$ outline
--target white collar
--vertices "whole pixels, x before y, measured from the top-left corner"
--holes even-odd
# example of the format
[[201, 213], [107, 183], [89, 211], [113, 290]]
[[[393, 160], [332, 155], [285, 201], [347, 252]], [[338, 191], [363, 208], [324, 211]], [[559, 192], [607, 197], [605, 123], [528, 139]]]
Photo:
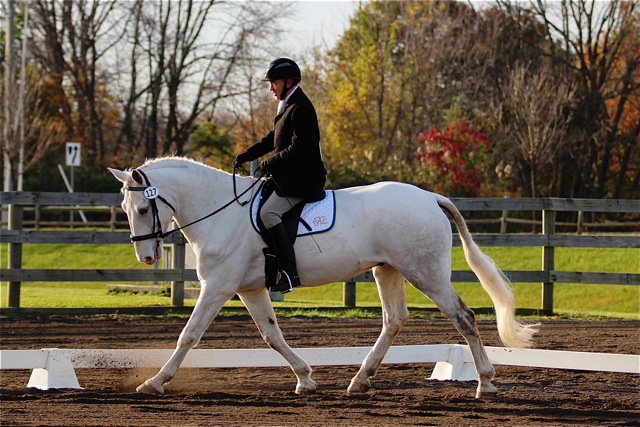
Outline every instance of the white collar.
[[289, 99], [293, 94], [299, 87], [298, 85], [297, 85], [293, 87], [293, 88], [287, 97], [283, 100], [285, 103], [285, 104], [287, 103]]

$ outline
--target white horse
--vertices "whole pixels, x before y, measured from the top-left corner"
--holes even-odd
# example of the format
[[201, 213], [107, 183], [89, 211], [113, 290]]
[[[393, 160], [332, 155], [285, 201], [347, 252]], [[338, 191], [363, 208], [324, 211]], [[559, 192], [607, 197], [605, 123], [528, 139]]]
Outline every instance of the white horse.
[[[463, 303], [450, 283], [452, 235], [450, 222], [443, 210], [451, 216], [461, 236], [466, 260], [495, 305], [499, 336], [505, 345], [516, 348], [529, 347], [537, 327], [519, 323], [514, 316], [515, 306], [513, 294], [503, 274], [474, 242], [460, 213], [451, 201], [442, 196], [402, 183], [385, 182], [335, 191], [337, 215], [334, 227], [327, 232], [297, 239], [295, 249], [302, 286], [316, 286], [341, 281], [372, 268], [383, 310], [383, 327], [380, 335], [347, 388], [347, 393], [363, 393], [369, 390], [380, 363], [409, 316], [404, 293], [405, 280], [432, 300], [465, 338], [473, 356], [479, 379], [476, 397], [498, 391], [491, 382], [495, 373], [480, 338], [473, 312]], [[316, 383], [311, 379], [312, 369], [283, 339], [265, 284], [263, 242], [250, 223], [249, 207], [234, 202], [232, 174], [183, 158], [171, 157], [150, 160], [137, 169], [124, 171], [108, 169], [123, 185], [123, 209], [127, 214], [137, 257], [140, 262], [151, 265], [161, 257], [161, 239], [173, 220], [182, 230], [195, 253], [201, 291], [191, 316], [180, 335], [172, 356], [156, 375], [138, 387], [137, 392], [160, 394], [164, 393], [163, 385], [173, 378], [189, 350], [197, 344], [206, 329], [227, 301], [238, 294], [254, 320], [264, 341], [287, 360], [297, 378], [296, 394], [307, 394], [315, 391]], [[250, 177], [242, 177], [238, 179], [237, 193], [247, 191], [256, 181]], [[252, 191], [240, 199], [249, 198]]]

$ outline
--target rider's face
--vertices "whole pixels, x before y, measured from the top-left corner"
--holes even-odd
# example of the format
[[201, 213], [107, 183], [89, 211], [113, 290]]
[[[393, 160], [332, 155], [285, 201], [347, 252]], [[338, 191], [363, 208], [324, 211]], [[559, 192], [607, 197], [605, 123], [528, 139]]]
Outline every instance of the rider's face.
[[268, 81], [270, 91], [273, 95], [276, 100], [280, 100], [280, 97], [284, 89], [285, 85], [285, 80], [281, 79], [278, 80]]

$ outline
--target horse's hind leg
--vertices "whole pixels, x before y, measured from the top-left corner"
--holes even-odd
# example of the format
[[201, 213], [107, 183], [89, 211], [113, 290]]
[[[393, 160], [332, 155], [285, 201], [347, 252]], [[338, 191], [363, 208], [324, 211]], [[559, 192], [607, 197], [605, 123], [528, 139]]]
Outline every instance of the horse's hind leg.
[[387, 265], [375, 267], [373, 271], [377, 284], [382, 306], [383, 322], [383, 328], [375, 344], [366, 357], [357, 373], [353, 378], [347, 390], [347, 394], [356, 393], [362, 393], [367, 391], [371, 388], [370, 378], [374, 377], [383, 359], [394, 340], [408, 319], [409, 314], [406, 305], [404, 290], [404, 277], [393, 267]]
[[259, 291], [249, 292], [239, 294], [242, 301], [251, 315], [261, 335], [266, 343], [272, 348], [280, 353], [288, 362], [297, 379], [297, 385], [295, 391], [298, 394], [306, 394], [313, 393], [316, 389], [316, 383], [311, 379], [312, 369], [298, 354], [296, 354], [286, 342], [278, 325], [274, 310], [271, 304], [267, 290], [264, 288]]
[[448, 280], [446, 280], [444, 286], [441, 282], [434, 286], [424, 289], [418, 286], [416, 287], [433, 300], [438, 307], [451, 321], [456, 328], [463, 336], [468, 344], [474, 360], [479, 379], [476, 398], [480, 398], [483, 393], [496, 393], [497, 390], [491, 382], [495, 375], [495, 371], [490, 362], [478, 331], [473, 311], [466, 306]]

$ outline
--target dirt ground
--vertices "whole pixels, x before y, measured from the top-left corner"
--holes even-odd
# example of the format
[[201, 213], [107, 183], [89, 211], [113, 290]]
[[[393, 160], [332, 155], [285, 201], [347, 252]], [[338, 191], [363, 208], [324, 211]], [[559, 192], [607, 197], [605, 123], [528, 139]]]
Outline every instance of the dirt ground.
[[[640, 426], [640, 375], [520, 367], [496, 366], [498, 395], [492, 398], [474, 399], [476, 382], [428, 381], [434, 364], [382, 365], [368, 394], [347, 397], [345, 391], [358, 366], [314, 367], [314, 377], [319, 387], [317, 393], [307, 396], [294, 395], [295, 378], [288, 368], [254, 368], [182, 369], [167, 388], [164, 396], [149, 396], [136, 393], [134, 388], [157, 370], [109, 369], [77, 369], [76, 373], [83, 390], [40, 390], [26, 388], [30, 371], [0, 371], [0, 425], [5, 426], [132, 426], [349, 426], [470, 425], [476, 426], [517, 425], [581, 425]], [[48, 317], [0, 320], [1, 349], [80, 348], [173, 348], [186, 319], [178, 317], [105, 315], [101, 316]], [[640, 354], [640, 321], [586, 321], [544, 320], [535, 347], [543, 349]], [[280, 323], [286, 338], [293, 347], [373, 345], [382, 324], [378, 319], [354, 320], [283, 318]], [[198, 348], [265, 348], [249, 316], [229, 316], [216, 319], [204, 336]], [[448, 320], [410, 320], [395, 345], [419, 344], [464, 343]], [[494, 321], [480, 320], [479, 325], [485, 345], [500, 346]]]

